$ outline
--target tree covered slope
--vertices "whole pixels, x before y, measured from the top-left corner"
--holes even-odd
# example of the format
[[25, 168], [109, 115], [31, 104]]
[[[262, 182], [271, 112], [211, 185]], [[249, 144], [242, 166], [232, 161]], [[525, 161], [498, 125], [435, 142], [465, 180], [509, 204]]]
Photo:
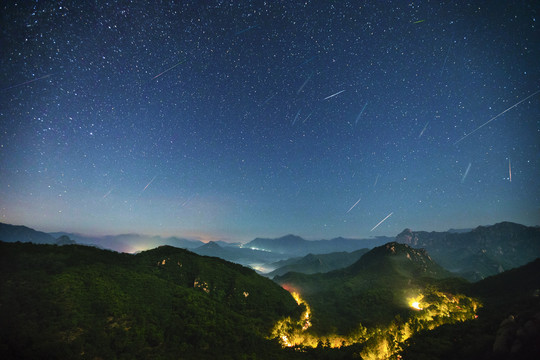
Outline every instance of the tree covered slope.
[[0, 358], [37, 358], [60, 359], [70, 358], [143, 359], [236, 358], [254, 353], [260, 357], [277, 358], [282, 352], [277, 342], [266, 340], [274, 323], [284, 316], [299, 316], [300, 309], [290, 294], [270, 280], [256, 274], [253, 270], [215, 258], [203, 257], [184, 250], [166, 246], [134, 255], [122, 254], [79, 245], [63, 246], [0, 242]]

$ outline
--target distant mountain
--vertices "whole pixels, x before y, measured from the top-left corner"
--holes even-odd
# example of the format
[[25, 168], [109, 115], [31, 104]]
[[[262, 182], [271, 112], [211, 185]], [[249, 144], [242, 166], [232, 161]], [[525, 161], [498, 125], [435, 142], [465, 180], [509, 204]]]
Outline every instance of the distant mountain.
[[278, 260], [283, 259], [283, 255], [265, 251], [255, 250], [248, 248], [243, 248], [232, 246], [221, 246], [216, 242], [211, 241], [206, 244], [190, 250], [200, 255], [218, 257], [225, 260], [252, 267], [253, 264], [261, 264], [270, 263]]
[[80, 244], [93, 245], [101, 248], [108, 249], [120, 252], [126, 252], [131, 253], [149, 249], [164, 245], [168, 245], [180, 248], [191, 249], [198, 247], [204, 244], [203, 242], [196, 240], [192, 240], [174, 237], [169, 237], [165, 238], [158, 236], [149, 236], [137, 234], [128, 234], [97, 236], [88, 236], [76, 233], [57, 232], [49, 234], [55, 237], [66, 235]]
[[219, 240], [215, 240], [217, 241], [212, 241], [214, 242], [220, 246], [223, 247], [241, 247], [242, 245], [242, 243], [238, 242], [230, 242]]
[[29, 228], [25, 226], [9, 225], [11, 224], [0, 223], [0, 241], [9, 242], [29, 242], [37, 244], [53, 244], [56, 242], [56, 238], [46, 233]]
[[302, 310], [289, 293], [270, 280], [256, 274], [253, 270], [215, 258], [202, 257], [186, 250], [165, 246], [133, 255], [114, 252], [81, 245], [59, 246], [0, 242], [0, 359], [27, 358], [63, 359], [68, 358], [98, 358], [191, 359], [241, 358], [278, 359], [291, 357], [275, 341], [267, 340], [275, 322], [285, 317], [299, 316]]
[[307, 274], [322, 273], [346, 267], [354, 263], [364, 254], [370, 250], [368, 249], [362, 249], [352, 252], [337, 252], [326, 254], [309, 254], [304, 257], [298, 258], [293, 258], [277, 262], [270, 265], [277, 267], [275, 270], [265, 275], [271, 278], [275, 276], [283, 275], [288, 272], [297, 272]]
[[72, 245], [77, 243], [73, 240], [68, 237], [70, 236], [64, 235], [60, 236], [55, 242], [56, 245]]
[[456, 229], [451, 228], [446, 232], [453, 233], [464, 233], [469, 232], [473, 230], [472, 228]]
[[434, 262], [424, 250], [414, 249], [406, 245], [393, 242], [373, 249], [365, 254], [356, 262], [348, 267], [322, 274], [311, 274], [289, 273], [273, 278], [278, 283], [289, 290], [299, 292], [312, 309], [314, 317], [313, 326], [315, 331], [323, 332], [325, 329], [336, 328], [339, 333], [346, 333], [351, 331], [361, 323], [366, 326], [389, 322], [399, 313], [407, 314], [409, 307], [407, 298], [418, 295], [429, 284], [433, 285], [440, 279], [452, 277], [450, 273]]
[[310, 253], [315, 254], [322, 254], [334, 252], [340, 252], [344, 251], [349, 252], [365, 248], [371, 248], [375, 246], [379, 246], [395, 239], [387, 237], [379, 237], [371, 239], [348, 239], [340, 237], [329, 240], [307, 240], [295, 235], [287, 235], [282, 237], [273, 239], [263, 238], [257, 238], [246, 244], [242, 247], [266, 251], [270, 251], [283, 254], [287, 254], [289, 257], [294, 256], [304, 256]]
[[450, 232], [435, 232], [413, 231], [407, 228], [395, 238], [397, 242], [407, 244], [413, 247], [426, 249], [435, 261], [447, 269], [460, 275], [472, 281], [476, 281], [525, 264], [540, 257], [540, 227], [530, 227], [508, 222], [504, 222], [490, 226], [481, 226], [471, 231], [462, 233]]

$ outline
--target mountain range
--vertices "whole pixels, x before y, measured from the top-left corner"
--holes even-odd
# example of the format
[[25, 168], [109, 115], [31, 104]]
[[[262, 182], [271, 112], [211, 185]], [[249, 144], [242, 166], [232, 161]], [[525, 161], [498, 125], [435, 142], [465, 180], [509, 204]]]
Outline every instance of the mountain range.
[[280, 259], [283, 259], [284, 255], [266, 251], [257, 250], [249, 248], [226, 245], [226, 246], [221, 245], [216, 242], [211, 241], [201, 246], [191, 249], [190, 250], [200, 255], [211, 256], [216, 257], [247, 266], [251, 267], [256, 269], [259, 265], [264, 264], [271, 263]]
[[[384, 359], [392, 357], [442, 359], [537, 358], [539, 354], [540, 314], [540, 260], [474, 283], [458, 278], [437, 264], [427, 251], [394, 241], [371, 249], [351, 265], [325, 273], [305, 274], [290, 272], [271, 280], [246, 267], [217, 258], [198, 255], [188, 250], [164, 246], [134, 254], [120, 253], [82, 245], [57, 246], [42, 244], [0, 242], [0, 358], [82, 358], [239, 359], [326, 359]], [[224, 247], [211, 243], [202, 249], [221, 251]], [[303, 260], [322, 259], [316, 255], [307, 255]]]
[[[122, 252], [136, 252], [163, 245], [168, 245], [191, 250], [199, 254], [217, 257], [251, 267], [269, 276], [282, 275], [288, 271], [295, 271], [309, 273], [329, 271], [349, 265], [356, 259], [354, 251], [371, 248], [393, 241], [409, 245], [414, 248], [425, 248], [435, 261], [446, 269], [470, 281], [477, 281], [489, 276], [523, 265], [540, 256], [540, 227], [530, 227], [508, 222], [504, 222], [489, 226], [480, 226], [471, 230], [452, 230], [445, 232], [429, 232], [406, 229], [394, 238], [386, 237], [378, 237], [370, 239], [353, 239], [337, 238], [329, 240], [306, 240], [296, 235], [289, 235], [274, 239], [257, 238], [245, 244], [235, 244], [219, 241], [206, 244], [200, 241], [174, 237], [147, 236], [138, 234], [127, 234], [110, 236], [92, 237], [71, 233], [58, 232], [49, 234], [21, 226], [17, 226], [0, 223], [0, 240], [10, 242], [56, 243], [60, 237], [69, 237], [68, 243], [72, 241]], [[290, 267], [293, 263], [300, 261], [297, 265]], [[282, 260], [287, 260], [287, 263], [278, 263]], [[277, 268], [287, 265], [283, 270]], [[299, 260], [307, 255], [308, 259]]]
[[242, 246], [248, 248], [278, 253], [282, 254], [286, 254], [290, 257], [297, 256], [304, 256], [310, 254], [323, 254], [344, 251], [349, 252], [366, 248], [372, 248], [394, 240], [393, 238], [383, 236], [367, 239], [349, 239], [340, 237], [328, 240], [307, 240], [295, 235], [287, 235], [282, 237], [273, 239], [265, 238], [257, 238]]
[[508, 222], [503, 222], [490, 226], [480, 226], [468, 232], [436, 232], [414, 231], [406, 229], [397, 236], [395, 240], [413, 247], [426, 249], [435, 261], [445, 268], [471, 281], [476, 281], [528, 263], [540, 256], [540, 227], [530, 227]]

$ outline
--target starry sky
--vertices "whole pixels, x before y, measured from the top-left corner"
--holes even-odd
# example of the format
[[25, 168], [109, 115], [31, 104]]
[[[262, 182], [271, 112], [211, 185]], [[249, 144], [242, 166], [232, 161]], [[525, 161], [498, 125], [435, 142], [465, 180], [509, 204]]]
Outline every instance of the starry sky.
[[94, 235], [132, 233], [241, 241], [292, 233], [308, 238], [394, 236], [405, 228], [432, 231], [475, 227], [507, 220], [533, 226], [540, 223], [540, 4], [531, 1], [221, 1], [3, 1], [0, 52], [0, 222], [29, 226], [44, 231], [69, 231]]

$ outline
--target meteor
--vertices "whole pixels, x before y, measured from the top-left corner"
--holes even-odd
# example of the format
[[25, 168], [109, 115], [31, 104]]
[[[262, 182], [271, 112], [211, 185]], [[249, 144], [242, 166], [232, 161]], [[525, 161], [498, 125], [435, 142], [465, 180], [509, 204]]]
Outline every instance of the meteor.
[[419, 138], [422, 137], [423, 134], [427, 128], [430, 122], [429, 120], [425, 125], [421, 132], [419, 136]]
[[8, 90], [22, 86], [32, 83], [36, 81], [44, 79], [49, 77], [53, 75], [54, 74], [49, 74], [38, 78], [32, 79], [25, 82], [24, 82], [2, 89], [2, 91]]
[[489, 120], [471, 132], [465, 135], [453, 144], [456, 145], [463, 140], [477, 131], [483, 127], [496, 119], [507, 112], [508, 111], [525, 101], [539, 93], [540, 93], [540, 90], [537, 90], [537, 91], [526, 97], [500, 113]]
[[509, 180], [511, 183], [512, 179], [511, 165], [510, 158], [509, 160]]
[[311, 113], [301, 122], [304, 123], [311, 117], [312, 113]]
[[301, 109], [299, 110], [298, 111], [292, 123], [292, 125], [294, 125], [300, 114], [301, 110]]
[[254, 25], [239, 31], [235, 33], [235, 35], [239, 35], [243, 33], [258, 27], [260, 25], [256, 24], [258, 25]]
[[348, 213], [360, 202], [361, 198], [359, 198], [357, 202], [353, 205], [352, 205], [348, 211], [345, 213]]
[[153, 80], [159, 77], [164, 74], [173, 69], [181, 64], [186, 61], [185, 59], [181, 61], [169, 68], [157, 75], [152, 78], [151, 80]]
[[461, 180], [461, 183], [465, 183], [464, 182], [468, 174], [471, 167], [471, 163], [469, 163], [467, 168]]
[[309, 76], [304, 82], [301, 86], [297, 91], [297, 95], [301, 92], [306, 85], [312, 77], [313, 75], [313, 74], [312, 72]]
[[370, 232], [374, 230], [381, 224], [390, 217], [393, 213], [392, 211], [390, 214], [389, 214], [382, 220], [370, 230]]
[[157, 176], [158, 175], [154, 176], [150, 182], [145, 186], [141, 193], [141, 195], [143, 191], [144, 192], [152, 183], [156, 178]]
[[104, 199], [110, 195], [110, 194], [113, 190], [113, 188], [112, 188], [101, 198]]
[[366, 107], [368, 103], [367, 101], [359, 114], [356, 119], [355, 124], [356, 126], [358, 122]]
[[326, 97], [327, 98], [322, 99], [325, 100], [326, 100], [336, 96], [344, 92], [346, 90], [342, 90], [338, 92]]
[[380, 175], [378, 174], [375, 180], [373, 187], [375, 187], [376, 186]]

